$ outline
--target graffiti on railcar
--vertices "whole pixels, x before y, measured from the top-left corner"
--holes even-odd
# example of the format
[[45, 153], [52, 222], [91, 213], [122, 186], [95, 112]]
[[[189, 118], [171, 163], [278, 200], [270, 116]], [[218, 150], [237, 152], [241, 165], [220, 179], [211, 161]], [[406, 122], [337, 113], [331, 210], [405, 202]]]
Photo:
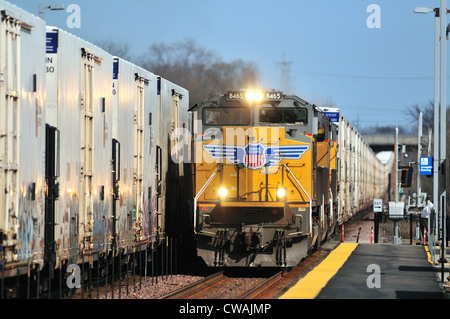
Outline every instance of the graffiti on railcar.
[[112, 227], [110, 219], [108, 215], [109, 210], [110, 206], [108, 201], [94, 201], [93, 207], [94, 211], [94, 237], [93, 248], [95, 249], [104, 248], [106, 241], [107, 243], [108, 236], [110, 236]]
[[32, 183], [26, 188], [28, 189], [22, 191], [22, 197], [19, 201], [19, 208], [18, 229], [17, 233], [18, 255], [18, 260], [20, 260], [32, 257], [33, 253], [33, 246], [38, 238], [35, 238], [35, 222], [33, 216], [34, 216], [37, 223], [39, 219], [35, 217], [40, 216], [36, 199], [42, 195], [36, 192], [36, 183]]

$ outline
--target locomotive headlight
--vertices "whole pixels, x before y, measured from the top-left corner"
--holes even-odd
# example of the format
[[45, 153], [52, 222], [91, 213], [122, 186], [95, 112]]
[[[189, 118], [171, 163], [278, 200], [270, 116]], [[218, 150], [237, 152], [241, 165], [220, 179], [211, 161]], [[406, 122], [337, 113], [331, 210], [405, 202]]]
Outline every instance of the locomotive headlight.
[[261, 92], [255, 92], [254, 95], [254, 100], [257, 102], [261, 102], [263, 99], [263, 93]]
[[277, 191], [277, 196], [280, 198], [282, 198], [286, 196], [286, 189], [284, 188], [278, 188]]
[[218, 191], [219, 197], [223, 199], [224, 198], [227, 196], [228, 192], [227, 188], [223, 187], [220, 187]]
[[258, 91], [250, 91], [246, 93], [246, 97], [247, 101], [252, 102], [261, 102], [263, 99], [263, 93]]

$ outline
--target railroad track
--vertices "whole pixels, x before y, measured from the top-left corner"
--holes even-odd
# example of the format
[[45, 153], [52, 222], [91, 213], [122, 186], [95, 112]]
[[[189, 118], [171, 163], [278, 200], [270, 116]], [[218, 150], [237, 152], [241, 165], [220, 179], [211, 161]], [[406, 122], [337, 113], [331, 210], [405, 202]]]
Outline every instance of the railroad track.
[[[160, 299], [183, 299], [206, 298], [215, 299], [219, 298], [234, 299], [270, 299], [275, 298], [291, 285], [297, 281], [323, 260], [329, 254], [329, 249], [321, 248], [296, 266], [289, 270], [285, 269], [276, 273], [269, 278], [253, 278], [252, 286], [244, 285], [245, 281], [250, 278], [230, 278], [224, 275], [223, 271], [219, 272], [195, 282], [191, 284], [159, 298]], [[235, 290], [236, 284], [233, 288], [232, 280], [240, 280], [243, 286], [249, 287]], [[214, 289], [219, 289], [223, 287], [221, 292], [214, 292]], [[227, 290], [223, 288], [229, 284]]]
[[[159, 298], [160, 299], [189, 299], [200, 298], [203, 296], [207, 296], [211, 295], [213, 289], [224, 289], [230, 282], [238, 280], [243, 280], [243, 278], [232, 278], [225, 276], [223, 271], [221, 271], [177, 290]], [[283, 278], [285, 271], [281, 271], [267, 279], [259, 278], [253, 280], [258, 280], [258, 284], [252, 288], [248, 289], [243, 293], [235, 292], [235, 299], [263, 299], [265, 295], [270, 294], [271, 288]]]
[[260, 284], [252, 289], [241, 295], [238, 299], [263, 299], [269, 295], [270, 295], [272, 290], [274, 286], [280, 282], [283, 278], [286, 272], [285, 270], [284, 270], [277, 273]]
[[197, 281], [187, 286], [183, 287], [168, 294], [157, 299], [186, 299], [206, 290], [210, 288], [227, 279], [227, 277], [223, 275], [223, 271], [221, 271]]
[[[113, 284], [109, 279], [107, 288], [105, 288], [103, 279], [99, 281], [93, 280], [95, 286], [91, 287], [89, 292], [86, 287], [82, 296], [79, 290], [71, 296], [66, 296], [66, 298], [76, 299], [83, 298], [98, 298], [151, 299], [269, 299], [276, 298], [292, 284], [304, 275], [322, 260], [329, 252], [325, 249], [321, 248], [296, 266], [288, 270], [284, 269], [271, 276], [270, 278], [266, 278], [267, 272], [261, 277], [254, 277], [255, 272], [251, 272], [250, 276], [241, 273], [228, 276], [222, 271], [201, 279], [187, 276], [187, 281], [192, 283], [188, 284], [181, 288], [173, 290], [175, 285], [182, 286], [179, 284], [186, 280], [182, 275], [168, 276], [156, 277], [156, 281], [155, 285], [149, 277], [136, 276], [128, 274], [120, 280], [115, 280]], [[173, 291], [164, 295], [165, 291]]]

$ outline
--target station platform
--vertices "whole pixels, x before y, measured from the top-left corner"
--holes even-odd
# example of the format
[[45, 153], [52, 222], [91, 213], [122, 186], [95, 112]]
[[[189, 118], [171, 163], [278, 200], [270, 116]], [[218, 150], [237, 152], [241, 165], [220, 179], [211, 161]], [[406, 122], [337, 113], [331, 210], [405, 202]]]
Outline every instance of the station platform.
[[429, 260], [429, 256], [423, 246], [408, 245], [341, 243], [317, 266], [282, 295], [279, 299], [448, 299], [438, 279], [435, 268]]

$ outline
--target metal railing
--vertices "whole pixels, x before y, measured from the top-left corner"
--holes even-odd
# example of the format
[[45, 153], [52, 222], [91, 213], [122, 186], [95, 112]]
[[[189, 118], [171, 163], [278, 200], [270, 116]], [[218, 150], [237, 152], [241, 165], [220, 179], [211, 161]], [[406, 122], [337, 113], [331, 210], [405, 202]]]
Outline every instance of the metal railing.
[[416, 214], [407, 214], [404, 218], [395, 221], [388, 218], [388, 213], [384, 212], [385, 213], [376, 213], [374, 219], [374, 227], [376, 230], [378, 222], [378, 231], [379, 232], [375, 231], [375, 242], [382, 243], [394, 243], [395, 229], [395, 223], [398, 223], [399, 231], [399, 236], [402, 240], [402, 244], [414, 244], [422, 241], [419, 216]]

